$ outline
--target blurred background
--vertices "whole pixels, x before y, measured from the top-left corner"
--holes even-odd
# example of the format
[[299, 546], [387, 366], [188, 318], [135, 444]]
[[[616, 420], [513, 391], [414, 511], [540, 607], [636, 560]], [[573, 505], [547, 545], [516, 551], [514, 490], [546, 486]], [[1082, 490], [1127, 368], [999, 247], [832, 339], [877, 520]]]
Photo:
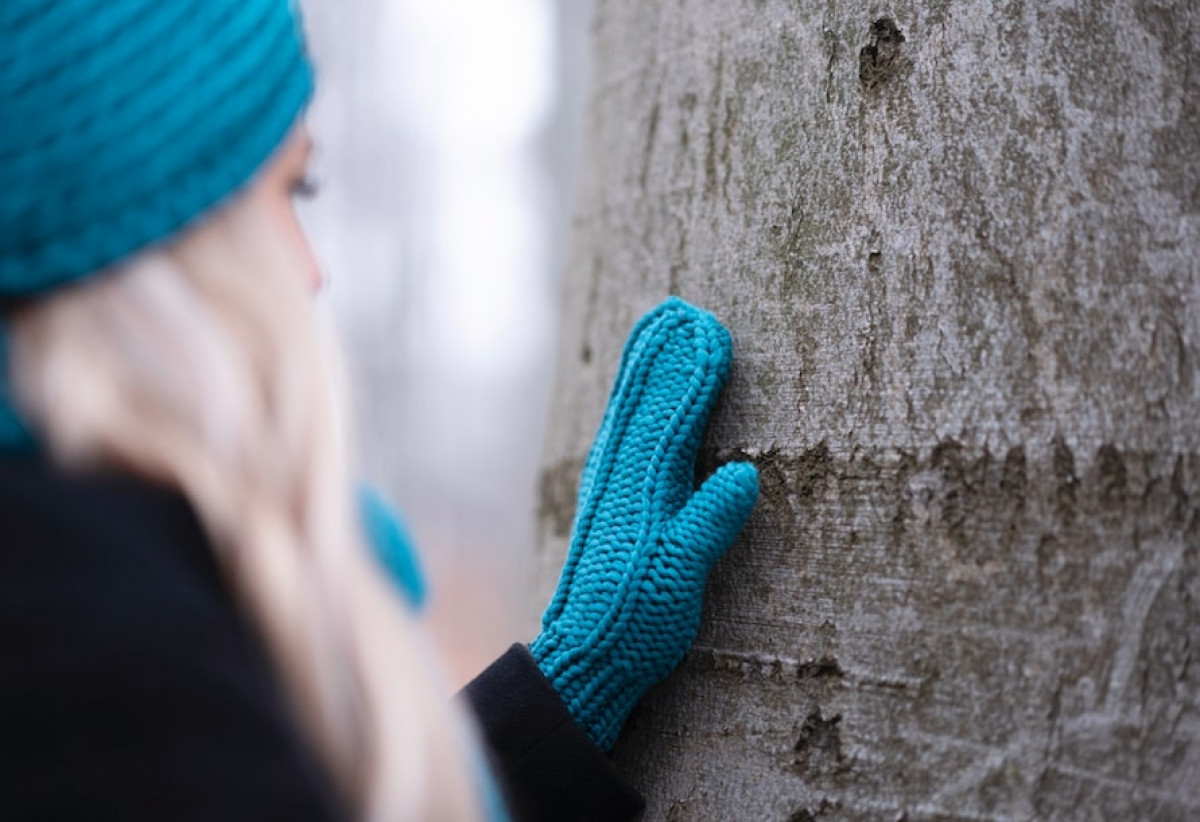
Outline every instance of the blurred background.
[[533, 638], [541, 603], [530, 603], [536, 473], [556, 351], [559, 297], [588, 69], [589, 0], [302, 0], [311, 47], [318, 71], [318, 93], [308, 120], [318, 145], [314, 171], [321, 194], [300, 209], [328, 281], [324, 297], [346, 344], [364, 475], [398, 506], [415, 537], [431, 584], [430, 618], [459, 685], [514, 642]]

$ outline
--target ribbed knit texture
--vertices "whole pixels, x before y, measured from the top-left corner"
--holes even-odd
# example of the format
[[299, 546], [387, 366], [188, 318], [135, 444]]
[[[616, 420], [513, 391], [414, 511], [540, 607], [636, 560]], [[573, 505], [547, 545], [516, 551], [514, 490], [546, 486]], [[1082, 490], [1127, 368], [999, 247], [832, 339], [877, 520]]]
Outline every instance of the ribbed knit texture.
[[572, 540], [557, 590], [543, 617], [543, 629], [530, 648], [539, 666], [575, 718], [599, 746], [610, 751], [630, 711], [643, 694], [677, 665], [693, 641], [699, 625], [703, 592], [710, 568], [737, 538], [758, 497], [757, 470], [749, 463], [726, 463], [694, 491], [695, 461], [709, 416], [727, 377], [732, 354], [729, 334], [712, 315], [672, 297], [641, 319], [629, 337], [603, 423], [583, 469]]
[[30, 295], [85, 277], [178, 230], [245, 184], [287, 135], [311, 95], [312, 79], [298, 24], [288, 0], [3, 0], [0, 4], [0, 296]]

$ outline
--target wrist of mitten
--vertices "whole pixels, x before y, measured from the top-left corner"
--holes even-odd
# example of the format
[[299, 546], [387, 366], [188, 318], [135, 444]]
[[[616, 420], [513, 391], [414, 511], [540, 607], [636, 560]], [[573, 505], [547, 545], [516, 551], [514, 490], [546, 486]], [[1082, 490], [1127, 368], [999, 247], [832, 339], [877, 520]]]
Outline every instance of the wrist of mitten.
[[659, 672], [663, 666], [648, 659], [640, 660], [626, 656], [621, 657], [597, 648], [566, 644], [552, 631], [545, 631], [529, 646], [533, 658], [572, 716], [597, 746], [606, 751], [611, 750], [630, 713], [641, 698], [662, 676]]

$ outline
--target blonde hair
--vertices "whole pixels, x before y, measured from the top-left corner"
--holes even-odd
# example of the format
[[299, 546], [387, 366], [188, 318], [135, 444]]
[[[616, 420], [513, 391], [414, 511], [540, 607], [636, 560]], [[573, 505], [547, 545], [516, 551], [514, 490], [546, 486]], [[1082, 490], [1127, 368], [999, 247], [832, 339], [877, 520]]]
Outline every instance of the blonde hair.
[[365, 819], [482, 819], [478, 768], [467, 724], [434, 673], [436, 667], [410, 612], [398, 600], [363, 548], [352, 493], [346, 414], [336, 350], [306, 288], [301, 266], [263, 208], [243, 196], [167, 245], [146, 251], [122, 267], [34, 303], [13, 317], [11, 337], [13, 380], [18, 403], [53, 455], [65, 464], [111, 466], [175, 487], [189, 499], [203, 523], [230, 585], [258, 628], [303, 727], [337, 784]]

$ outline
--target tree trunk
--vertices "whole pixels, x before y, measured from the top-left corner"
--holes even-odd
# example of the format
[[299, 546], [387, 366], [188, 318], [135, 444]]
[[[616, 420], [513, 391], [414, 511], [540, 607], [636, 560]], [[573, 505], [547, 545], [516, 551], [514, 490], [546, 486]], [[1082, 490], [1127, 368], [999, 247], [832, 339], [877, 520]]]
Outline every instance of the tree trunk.
[[1200, 819], [1200, 263], [1200, 11], [1192, 0], [1034, 3], [985, 1], [611, 0], [599, 3], [593, 29], [594, 81], [567, 289], [559, 373], [540, 491], [541, 594], [549, 595], [565, 552], [578, 472], [599, 421], [625, 336], [638, 315], [671, 292], [715, 312], [734, 333], [735, 369], [708, 436], [703, 467], [746, 456], [760, 467], [763, 495], [746, 534], [714, 571], [699, 639], [685, 663], [634, 712], [615, 756], [648, 796], [647, 820]]

